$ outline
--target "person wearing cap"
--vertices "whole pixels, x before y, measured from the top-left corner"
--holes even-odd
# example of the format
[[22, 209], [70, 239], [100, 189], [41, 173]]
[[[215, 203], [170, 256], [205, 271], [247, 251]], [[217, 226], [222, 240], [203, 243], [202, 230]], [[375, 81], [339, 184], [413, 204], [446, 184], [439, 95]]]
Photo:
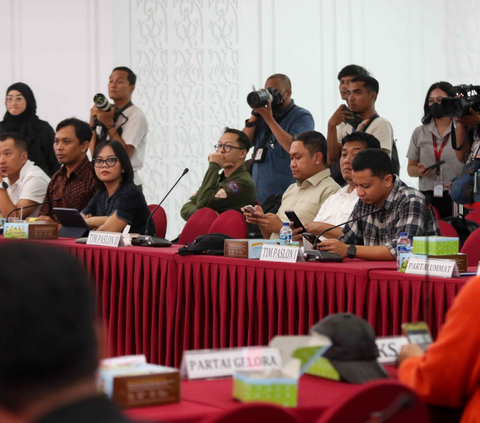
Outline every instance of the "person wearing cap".
[[377, 379], [389, 378], [388, 374], [382, 366], [377, 360], [379, 356], [379, 352], [375, 341], [376, 337], [375, 332], [368, 322], [351, 313], [338, 313], [326, 317], [312, 327], [312, 331], [326, 336], [331, 340], [332, 344], [323, 356], [333, 367], [338, 373], [341, 379], [348, 382], [358, 384]]
[[357, 193], [360, 200], [356, 205], [350, 217], [357, 220], [345, 225], [342, 236], [338, 239], [325, 240], [317, 247], [321, 250], [338, 254], [342, 257], [357, 258], [368, 260], [395, 260], [397, 256], [397, 240], [401, 232], [406, 232], [410, 240], [415, 236], [425, 236], [440, 235], [437, 221], [431, 209], [427, 207], [425, 196], [417, 190], [408, 186], [394, 175], [392, 162], [387, 153], [379, 149], [372, 149], [359, 152], [352, 162], [352, 178], [357, 187]]
[[409, 386], [417, 392], [421, 399], [430, 404], [455, 408], [465, 407], [461, 419], [461, 423], [474, 422], [480, 422], [480, 336], [476, 329], [480, 316], [479, 300], [480, 296], [480, 278], [476, 277], [467, 282], [458, 295], [447, 313], [446, 320], [439, 333], [436, 341], [429, 346], [428, 350], [424, 353], [417, 344], [409, 344], [402, 347], [398, 360], [400, 364], [398, 374], [399, 380]]

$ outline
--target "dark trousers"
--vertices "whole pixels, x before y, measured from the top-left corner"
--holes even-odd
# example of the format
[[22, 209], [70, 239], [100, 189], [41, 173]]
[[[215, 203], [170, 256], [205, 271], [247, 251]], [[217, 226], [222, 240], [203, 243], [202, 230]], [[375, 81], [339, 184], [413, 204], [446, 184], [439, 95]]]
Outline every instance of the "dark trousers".
[[420, 191], [425, 195], [427, 202], [436, 208], [439, 212], [442, 219], [453, 215], [453, 203], [448, 190], [443, 192], [443, 197], [434, 197], [432, 189], [429, 191]]

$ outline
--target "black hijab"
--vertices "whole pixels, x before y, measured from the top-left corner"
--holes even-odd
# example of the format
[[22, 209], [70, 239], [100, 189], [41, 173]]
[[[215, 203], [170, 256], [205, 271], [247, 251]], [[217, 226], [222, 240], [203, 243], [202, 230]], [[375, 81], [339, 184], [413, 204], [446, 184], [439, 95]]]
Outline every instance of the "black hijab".
[[25, 138], [28, 139], [31, 134], [35, 131], [38, 125], [38, 118], [36, 115], [36, 101], [32, 91], [28, 85], [19, 82], [12, 85], [8, 88], [6, 94], [13, 90], [19, 91], [25, 99], [27, 104], [26, 109], [19, 116], [14, 116], [7, 111], [4, 116], [4, 120], [3, 122], [5, 126], [6, 132], [13, 132], [18, 133]]

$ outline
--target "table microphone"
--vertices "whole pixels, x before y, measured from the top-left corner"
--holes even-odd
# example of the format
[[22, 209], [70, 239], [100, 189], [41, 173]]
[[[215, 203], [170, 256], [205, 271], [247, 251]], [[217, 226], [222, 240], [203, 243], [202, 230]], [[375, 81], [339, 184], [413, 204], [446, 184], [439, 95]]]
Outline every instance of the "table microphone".
[[137, 236], [137, 237], [132, 239], [132, 245], [140, 246], [161, 247], [169, 247], [173, 244], [171, 242], [163, 238], [148, 235], [148, 225], [151, 219], [155, 213], [161, 205], [171, 192], [184, 176], [189, 172], [189, 168], [185, 168], [182, 174], [175, 183], [165, 196], [156, 207], [150, 214], [148, 218], [146, 223], [145, 234]]
[[5, 221], [8, 222], [9, 217], [13, 212], [22, 210], [23, 209], [32, 208], [55, 202], [60, 201], [61, 201], [61, 197], [56, 197], [58, 198], [41, 203], [33, 205], [22, 207], [12, 209], [8, 214]]
[[313, 244], [313, 249], [305, 250], [304, 254], [304, 258], [308, 261], [312, 259], [316, 261], [325, 262], [333, 261], [340, 262], [344, 260], [339, 254], [323, 251], [317, 250], [317, 245], [321, 236], [327, 232], [339, 227], [343, 226], [346, 224], [356, 221], [385, 210], [386, 209], [382, 207], [378, 209], [371, 212], [355, 218], [334, 226], [328, 228], [323, 231], [315, 237]]

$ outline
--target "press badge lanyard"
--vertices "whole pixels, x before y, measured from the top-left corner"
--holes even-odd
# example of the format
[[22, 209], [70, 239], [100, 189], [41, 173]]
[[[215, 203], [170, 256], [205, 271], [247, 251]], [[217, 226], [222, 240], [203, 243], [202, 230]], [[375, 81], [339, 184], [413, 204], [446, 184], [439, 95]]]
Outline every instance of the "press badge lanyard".
[[[441, 149], [438, 149], [436, 136], [432, 133], [432, 139], [436, 163], [440, 162], [441, 157], [443, 150], [449, 139], [450, 133], [446, 135], [440, 148]], [[436, 169], [436, 173], [437, 177], [440, 176], [440, 167], [439, 165]]]

